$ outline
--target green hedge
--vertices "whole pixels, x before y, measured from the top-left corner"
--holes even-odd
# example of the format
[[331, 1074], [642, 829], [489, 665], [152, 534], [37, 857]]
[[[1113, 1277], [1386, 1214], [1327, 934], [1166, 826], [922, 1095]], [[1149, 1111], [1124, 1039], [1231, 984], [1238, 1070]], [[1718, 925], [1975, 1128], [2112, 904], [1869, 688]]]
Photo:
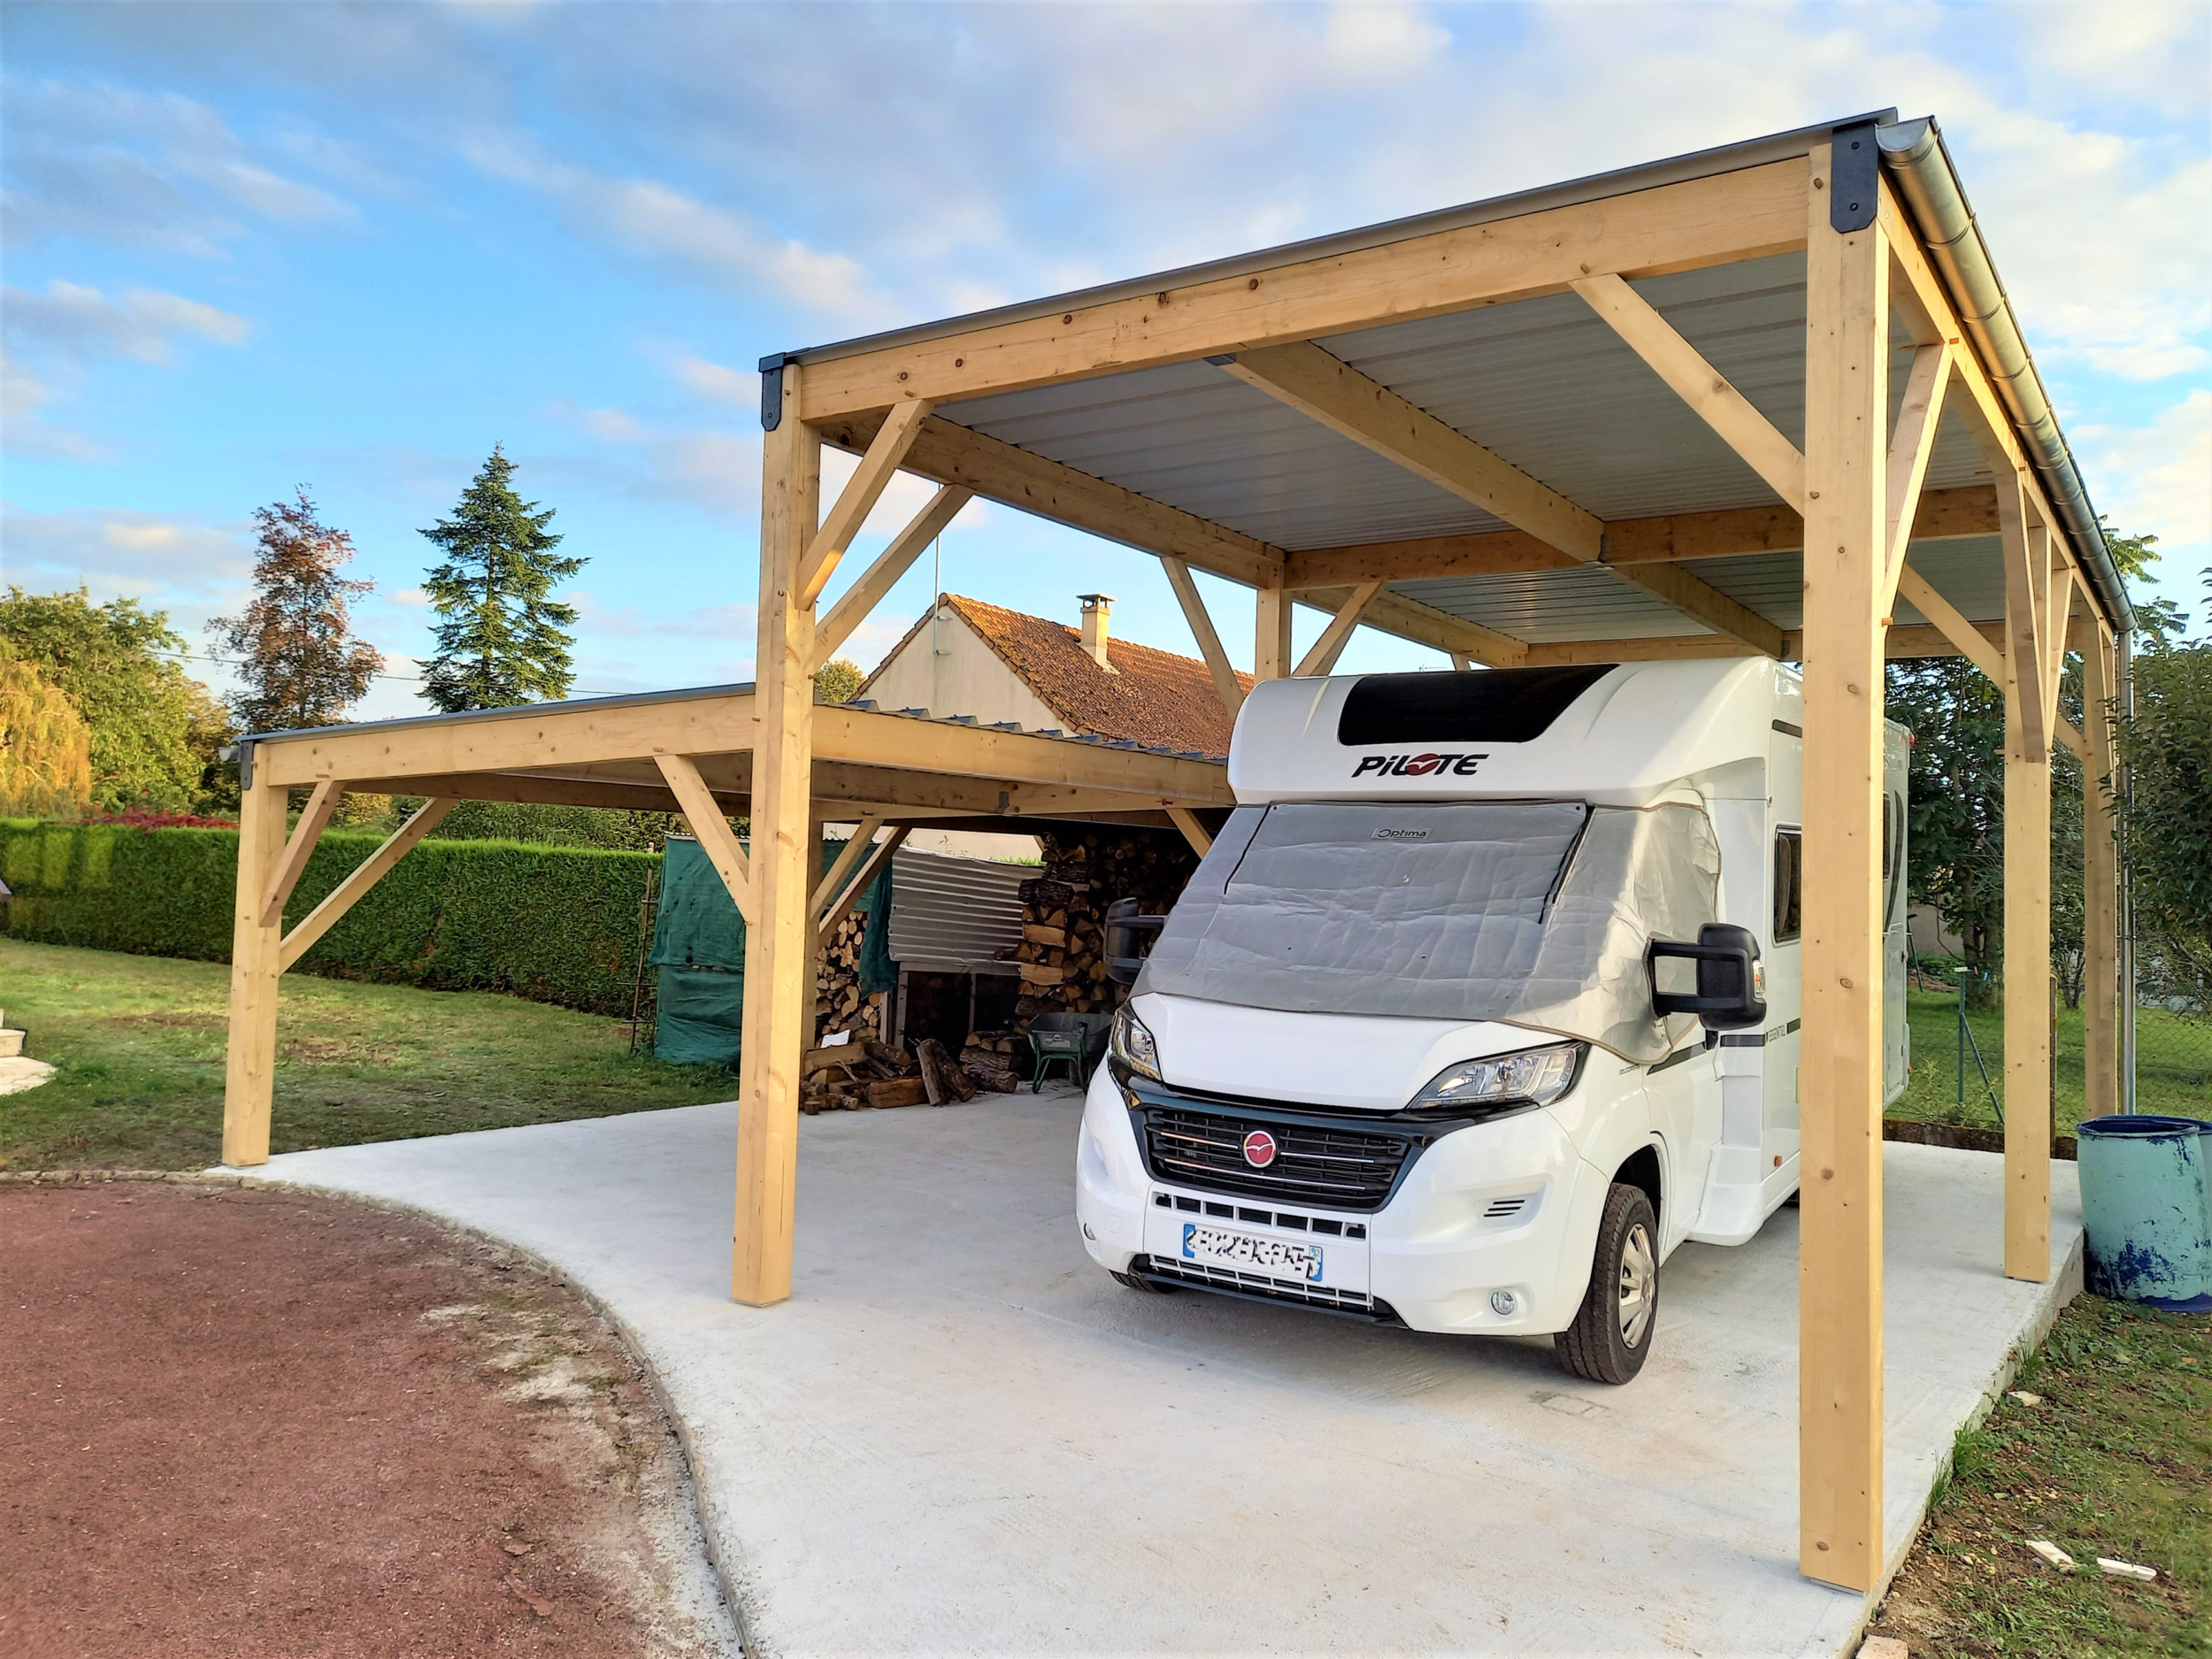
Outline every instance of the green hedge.
[[[434, 988], [498, 991], [604, 1015], [627, 1016], [639, 954], [640, 904], [660, 855], [498, 841], [428, 840], [419, 844], [301, 959], [296, 971]], [[4, 904], [5, 933], [27, 940], [134, 953], [222, 961], [229, 958], [238, 833], [229, 830], [73, 826], [0, 819], [0, 875], [17, 896]], [[324, 833], [286, 910], [287, 926], [297, 922], [376, 848], [380, 836], [334, 830]]]

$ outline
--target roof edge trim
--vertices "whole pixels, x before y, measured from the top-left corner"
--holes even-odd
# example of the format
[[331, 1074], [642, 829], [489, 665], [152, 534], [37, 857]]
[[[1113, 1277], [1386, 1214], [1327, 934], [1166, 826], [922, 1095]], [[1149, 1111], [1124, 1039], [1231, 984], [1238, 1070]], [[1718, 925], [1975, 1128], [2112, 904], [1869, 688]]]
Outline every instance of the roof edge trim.
[[1725, 173], [1810, 153], [1838, 127], [1895, 122], [1898, 111], [1893, 107], [1746, 141], [1345, 231], [993, 309], [776, 354], [779, 363], [821, 363], [895, 346], [917, 344], [985, 326], [1015, 323], [1056, 312], [1110, 303], [1159, 290], [1258, 273], [1289, 264], [1380, 246], [1420, 236]]
[[2001, 399], [2026, 442], [2030, 457], [2078, 549], [2084, 552], [2106, 614], [2121, 632], [2133, 627], [2132, 604], [2093, 505], [1933, 116], [1883, 125], [1876, 133], [1884, 165], [1897, 184], [1900, 196], [1959, 308], [1962, 320]]

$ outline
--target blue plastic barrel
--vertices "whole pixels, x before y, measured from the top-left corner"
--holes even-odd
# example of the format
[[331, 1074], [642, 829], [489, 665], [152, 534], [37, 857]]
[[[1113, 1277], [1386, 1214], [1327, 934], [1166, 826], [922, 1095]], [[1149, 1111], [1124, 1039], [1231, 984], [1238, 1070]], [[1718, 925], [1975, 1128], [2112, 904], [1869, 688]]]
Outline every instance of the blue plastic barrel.
[[2100, 1294], [2179, 1312], [2212, 1313], [2212, 1122], [2164, 1116], [2124, 1115], [2085, 1120], [2078, 1128], [2078, 1175], [2084, 1210], [2089, 1289]]

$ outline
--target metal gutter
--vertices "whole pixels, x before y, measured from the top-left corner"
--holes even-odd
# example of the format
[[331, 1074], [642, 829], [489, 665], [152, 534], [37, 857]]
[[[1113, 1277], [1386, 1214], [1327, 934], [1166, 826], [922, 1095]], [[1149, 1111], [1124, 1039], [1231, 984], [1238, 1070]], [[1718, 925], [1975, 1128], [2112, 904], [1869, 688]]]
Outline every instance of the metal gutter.
[[1883, 162], [1961, 313], [1961, 322], [2022, 435], [2034, 467], [2092, 578], [2106, 614], [2123, 633], [2134, 626], [2131, 604], [2105, 536], [1934, 119], [1931, 117], [1882, 125], [1876, 134]]
[[[1180, 287], [1259, 273], [1290, 263], [1326, 257], [1425, 235], [1712, 176], [1807, 155], [1838, 127], [1893, 122], [1898, 111], [1892, 108], [1532, 189], [1148, 275], [887, 332], [771, 355], [759, 363], [764, 380], [779, 383], [785, 363], [817, 363], [891, 347], [915, 344], [981, 327], [1002, 325]], [[773, 418], [764, 405], [764, 424], [773, 430]]]

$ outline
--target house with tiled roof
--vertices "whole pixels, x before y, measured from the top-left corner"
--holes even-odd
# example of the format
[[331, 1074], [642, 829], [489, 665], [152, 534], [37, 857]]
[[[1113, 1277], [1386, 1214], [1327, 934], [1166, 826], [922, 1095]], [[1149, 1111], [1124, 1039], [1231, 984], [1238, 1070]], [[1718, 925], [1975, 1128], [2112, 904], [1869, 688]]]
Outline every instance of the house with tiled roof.
[[1220, 757], [1227, 754], [1233, 724], [1204, 661], [1110, 637], [1110, 596], [1079, 595], [1080, 624], [1075, 627], [948, 593], [889, 651], [856, 695], [885, 709], [923, 709], [939, 718], [972, 717], [984, 725], [1014, 723], [1027, 730], [1056, 730]]

